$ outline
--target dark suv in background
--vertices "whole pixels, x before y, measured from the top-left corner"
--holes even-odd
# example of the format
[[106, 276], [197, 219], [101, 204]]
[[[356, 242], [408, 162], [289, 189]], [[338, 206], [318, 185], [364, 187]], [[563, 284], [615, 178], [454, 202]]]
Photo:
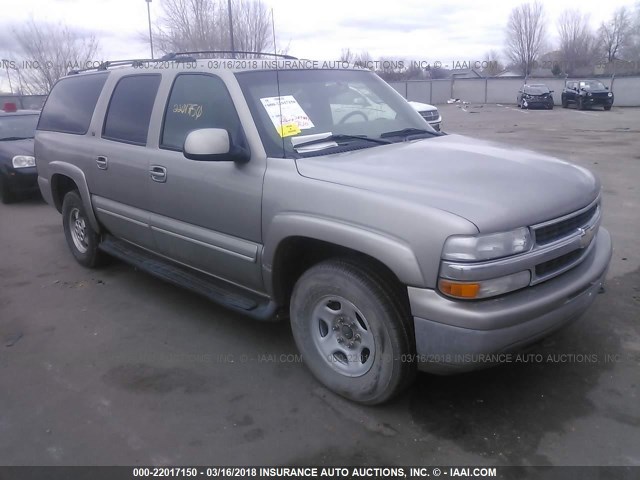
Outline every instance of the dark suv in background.
[[604, 110], [610, 110], [614, 101], [614, 96], [604, 84], [597, 80], [574, 80], [567, 81], [561, 95], [562, 107], [567, 108], [570, 103], [574, 103], [578, 109], [582, 110], [588, 107], [596, 105], [603, 106]]

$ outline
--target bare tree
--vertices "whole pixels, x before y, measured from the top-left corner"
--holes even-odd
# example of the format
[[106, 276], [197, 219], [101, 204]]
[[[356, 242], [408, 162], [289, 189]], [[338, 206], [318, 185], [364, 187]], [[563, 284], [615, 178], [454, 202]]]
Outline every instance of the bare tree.
[[543, 8], [541, 4], [537, 2], [531, 3], [523, 4], [513, 9], [510, 15], [506, 32], [507, 36], [506, 41], [506, 55], [515, 67], [519, 69], [525, 76], [531, 73], [537, 60], [542, 46], [546, 36], [546, 32]]
[[[181, 51], [212, 50], [231, 50], [228, 6], [226, 0], [162, 0], [162, 13], [155, 27], [155, 37], [159, 50], [165, 53]], [[232, 11], [235, 51], [269, 51], [273, 49], [273, 40], [270, 15], [265, 5], [261, 0], [234, 0], [231, 7]]]
[[504, 67], [500, 60], [500, 56], [496, 50], [490, 50], [485, 54], [482, 66], [482, 73], [486, 76], [490, 77], [495, 76], [504, 70]]
[[607, 62], [611, 63], [617, 59], [622, 50], [628, 43], [630, 39], [632, 24], [631, 14], [626, 7], [622, 7], [615, 11], [611, 19], [607, 22], [603, 22], [600, 27], [599, 32], [601, 45]]
[[345, 48], [347, 49], [342, 49], [339, 60], [342, 62], [350, 62], [350, 63], [354, 61], [355, 54], [352, 52], [350, 48]]
[[597, 49], [597, 40], [595, 35], [589, 25], [589, 15], [583, 15], [577, 10], [565, 10], [560, 16], [557, 24], [560, 41], [560, 50], [562, 70], [569, 75], [576, 73], [576, 70], [593, 65], [598, 54]]
[[31, 18], [21, 26], [13, 29], [13, 33], [18, 47], [17, 52], [21, 59], [15, 69], [19, 80], [20, 88], [24, 93], [37, 94], [47, 94], [55, 82], [70, 70], [84, 67], [95, 62], [98, 49], [98, 42], [94, 35], [84, 34], [61, 23], [57, 24], [38, 22]]

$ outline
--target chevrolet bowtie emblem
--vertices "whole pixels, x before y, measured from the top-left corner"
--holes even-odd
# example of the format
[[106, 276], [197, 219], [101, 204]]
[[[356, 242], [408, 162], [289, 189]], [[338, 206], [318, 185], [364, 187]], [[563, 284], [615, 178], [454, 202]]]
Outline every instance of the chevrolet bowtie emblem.
[[582, 228], [578, 228], [578, 232], [580, 236], [580, 247], [583, 248], [589, 246], [594, 235], [595, 230], [592, 228], [586, 229]]

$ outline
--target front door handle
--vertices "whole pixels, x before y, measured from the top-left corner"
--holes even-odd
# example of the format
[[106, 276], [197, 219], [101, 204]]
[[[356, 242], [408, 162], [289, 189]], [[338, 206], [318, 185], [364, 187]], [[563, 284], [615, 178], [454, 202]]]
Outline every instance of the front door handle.
[[152, 165], [150, 169], [150, 175], [152, 180], [159, 183], [165, 183], [167, 178], [167, 171], [165, 167], [156, 165]]
[[106, 156], [98, 156], [96, 159], [96, 163], [99, 169], [104, 170], [106, 170], [108, 167], [108, 160]]

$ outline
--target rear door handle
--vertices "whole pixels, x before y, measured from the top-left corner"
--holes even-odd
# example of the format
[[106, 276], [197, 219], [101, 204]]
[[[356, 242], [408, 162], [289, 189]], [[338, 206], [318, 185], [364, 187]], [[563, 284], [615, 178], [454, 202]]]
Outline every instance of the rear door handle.
[[150, 175], [152, 180], [159, 183], [165, 183], [167, 178], [167, 171], [165, 167], [156, 165], [152, 165], [150, 169]]
[[96, 159], [96, 163], [99, 169], [104, 170], [106, 170], [108, 167], [108, 161], [107, 157], [103, 156], [98, 156]]

